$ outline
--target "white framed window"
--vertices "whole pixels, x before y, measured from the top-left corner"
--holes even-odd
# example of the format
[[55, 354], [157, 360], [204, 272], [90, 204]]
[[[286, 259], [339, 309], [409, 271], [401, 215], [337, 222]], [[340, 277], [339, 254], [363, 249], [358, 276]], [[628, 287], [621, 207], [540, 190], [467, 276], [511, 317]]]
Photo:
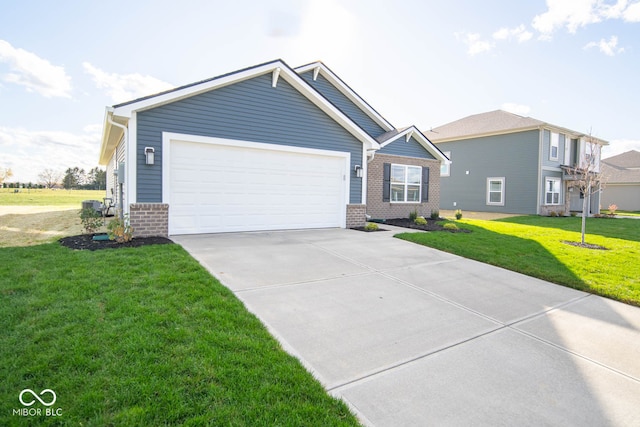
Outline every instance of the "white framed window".
[[390, 188], [391, 202], [400, 203], [420, 203], [421, 199], [422, 175], [422, 168], [418, 166], [401, 165], [393, 164], [391, 165]]
[[487, 186], [486, 203], [487, 205], [504, 206], [505, 194], [505, 177], [491, 177], [487, 179]]
[[551, 132], [550, 139], [550, 143], [549, 160], [554, 161], [558, 161], [559, 157], [559, 134], [554, 132]]
[[[445, 177], [450, 176], [450, 166], [452, 165], [442, 162], [441, 164], [440, 171], [440, 175], [441, 177]], [[448, 159], [451, 159], [451, 151], [447, 151], [443, 153]]]
[[550, 205], [556, 205], [560, 204], [560, 194], [561, 182], [560, 178], [545, 178], [545, 204]]

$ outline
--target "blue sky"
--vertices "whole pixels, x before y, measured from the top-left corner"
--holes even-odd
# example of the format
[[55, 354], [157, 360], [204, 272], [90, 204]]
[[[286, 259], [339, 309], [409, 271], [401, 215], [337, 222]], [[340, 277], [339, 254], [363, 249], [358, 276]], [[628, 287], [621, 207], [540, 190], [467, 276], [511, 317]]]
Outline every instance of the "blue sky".
[[294, 67], [320, 59], [396, 127], [414, 124], [424, 130], [470, 115], [502, 108], [580, 132], [589, 132], [612, 143], [604, 152], [605, 158], [640, 146], [640, 0], [531, 0], [527, 1], [497, 0], [398, 0], [390, 1], [364, 0], [166, 1], [162, 0], [110, 1], [1, 1], [0, 6], [0, 168], [11, 167], [16, 181], [35, 181], [45, 167], [61, 171], [74, 165], [87, 169], [96, 167], [105, 106], [279, 58]]

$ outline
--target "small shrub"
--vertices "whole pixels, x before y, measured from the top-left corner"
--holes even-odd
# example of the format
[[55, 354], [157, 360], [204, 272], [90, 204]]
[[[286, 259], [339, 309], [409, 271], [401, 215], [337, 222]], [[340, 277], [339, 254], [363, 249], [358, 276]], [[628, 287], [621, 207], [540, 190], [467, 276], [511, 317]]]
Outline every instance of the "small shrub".
[[432, 210], [430, 215], [431, 219], [437, 220], [439, 217], [439, 210]]
[[415, 221], [417, 219], [418, 215], [417, 209], [415, 209], [409, 214], [409, 218], [411, 221]]
[[80, 211], [80, 217], [83, 228], [87, 234], [91, 234], [95, 233], [98, 229], [104, 225], [104, 221], [102, 215], [93, 208], [85, 208]]
[[558, 216], [556, 212], [555, 211], [551, 211], [550, 213], [549, 211], [549, 216], [552, 217], [556, 217]]
[[563, 217], [565, 216], [565, 212], [563, 211], [558, 211], [558, 215], [559, 217]]
[[575, 212], [570, 212], [570, 216], [572, 217], [576, 217], [577, 215], [577, 213]]
[[128, 214], [125, 214], [123, 220], [118, 216], [113, 219], [109, 224], [107, 228], [110, 240], [114, 240], [119, 243], [123, 243], [131, 241], [133, 238], [133, 233], [134, 229], [130, 226]]
[[427, 220], [423, 217], [416, 217], [418, 218], [414, 219], [414, 223], [417, 225], [426, 225], [428, 224]]
[[460, 220], [461, 219], [463, 215], [462, 216], [462, 211], [459, 209], [455, 211], [455, 216], [456, 220]]
[[365, 228], [366, 231], [375, 231], [379, 230], [379, 228], [378, 224], [374, 223], [367, 223], [364, 228]]
[[618, 208], [616, 204], [612, 204], [608, 206], [609, 215], [612, 216], [612, 217], [616, 215], [616, 210], [617, 212]]
[[447, 230], [451, 231], [452, 230], [457, 230], [459, 229], [457, 225], [454, 223], [445, 223], [443, 226], [444, 229]]

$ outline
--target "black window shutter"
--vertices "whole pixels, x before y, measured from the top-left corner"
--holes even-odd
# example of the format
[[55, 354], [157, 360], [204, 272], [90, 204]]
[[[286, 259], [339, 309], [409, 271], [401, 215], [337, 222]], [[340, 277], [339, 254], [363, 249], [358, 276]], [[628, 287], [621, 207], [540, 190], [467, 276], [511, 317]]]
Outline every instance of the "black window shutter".
[[424, 202], [428, 202], [429, 198], [429, 168], [427, 167], [423, 167], [422, 170], [422, 194], [421, 201]]
[[390, 200], [390, 192], [391, 164], [389, 163], [384, 163], [383, 166], [383, 202], [389, 202]]

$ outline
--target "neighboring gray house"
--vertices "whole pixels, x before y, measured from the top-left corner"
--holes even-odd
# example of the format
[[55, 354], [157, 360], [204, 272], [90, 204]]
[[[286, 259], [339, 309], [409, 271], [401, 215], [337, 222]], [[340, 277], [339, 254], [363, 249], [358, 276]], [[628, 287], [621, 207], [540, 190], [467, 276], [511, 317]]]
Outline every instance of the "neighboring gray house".
[[426, 215], [439, 206], [439, 166], [449, 160], [415, 127], [396, 129], [320, 61], [293, 69], [281, 60], [277, 60], [106, 108], [99, 162], [107, 167], [108, 182], [107, 195], [115, 197], [120, 208], [128, 214], [136, 236], [333, 227], [354, 227], [364, 225], [366, 214], [376, 218], [406, 216], [414, 209]]
[[614, 204], [621, 210], [634, 211], [640, 211], [640, 152], [632, 150], [627, 152], [602, 160], [602, 173], [605, 183], [602, 194], [602, 207], [606, 209], [609, 205]]
[[[441, 172], [441, 208], [445, 209], [546, 215], [552, 212], [567, 214], [571, 211], [582, 211], [583, 194], [575, 187], [568, 169], [577, 165], [591, 157], [590, 150], [594, 150], [592, 162], [599, 168], [600, 148], [608, 142], [535, 119], [498, 110], [467, 117], [433, 129], [425, 134], [451, 161], [450, 165], [443, 164]], [[599, 213], [599, 192], [591, 196], [590, 213]], [[588, 139], [594, 140], [593, 144], [587, 143]]]

